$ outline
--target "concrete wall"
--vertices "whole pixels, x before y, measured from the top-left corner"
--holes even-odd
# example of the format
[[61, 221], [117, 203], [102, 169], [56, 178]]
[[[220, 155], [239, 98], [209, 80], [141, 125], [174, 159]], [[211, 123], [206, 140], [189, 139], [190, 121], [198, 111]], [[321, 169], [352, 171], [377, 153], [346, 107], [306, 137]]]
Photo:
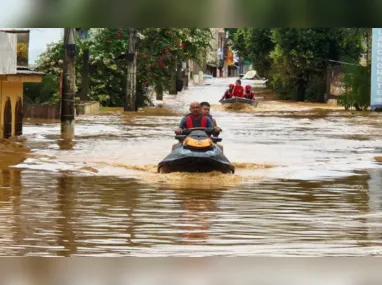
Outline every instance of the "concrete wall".
[[[24, 111], [24, 118], [34, 118], [54, 120], [60, 120], [60, 105], [43, 105], [45, 106], [25, 104], [23, 109]], [[98, 114], [99, 112], [100, 106], [99, 102], [94, 101], [92, 102], [88, 102], [80, 104], [75, 108], [78, 113], [78, 115], [83, 115]]]
[[23, 107], [24, 115], [24, 119], [34, 118], [45, 119], [53, 120], [56, 119], [56, 120], [60, 119], [60, 110], [58, 104], [57, 106], [53, 105], [54, 106], [48, 105], [41, 106], [39, 105], [35, 105], [25, 104]]
[[17, 37], [15, 34], [11, 34], [2, 32], [0, 32], [0, 74], [16, 74], [17, 70]]
[[4, 111], [5, 103], [8, 97], [9, 97], [11, 101], [12, 113], [12, 136], [16, 135], [15, 134], [16, 124], [16, 105], [17, 101], [19, 98], [23, 99], [23, 82], [16, 82], [0, 81], [0, 138], [3, 138], [4, 128]]
[[93, 102], [88, 102], [80, 104], [79, 104], [78, 108], [79, 112], [80, 115], [97, 114], [99, 113], [100, 106], [99, 102], [95, 101], [91, 101]]

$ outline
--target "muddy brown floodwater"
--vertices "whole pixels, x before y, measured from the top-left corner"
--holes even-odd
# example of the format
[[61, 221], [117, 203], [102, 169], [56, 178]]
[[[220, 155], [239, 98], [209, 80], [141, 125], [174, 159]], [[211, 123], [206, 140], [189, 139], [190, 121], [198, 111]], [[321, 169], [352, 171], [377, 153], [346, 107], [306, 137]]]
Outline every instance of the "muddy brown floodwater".
[[[13, 143], [2, 141], [0, 147], [0, 255], [16, 255], [73, 256], [86, 255], [109, 256], [207, 256], [216, 255], [239, 256], [353, 256], [382, 255], [382, 118], [381, 114], [345, 112], [338, 108], [314, 104], [271, 101], [261, 101], [257, 108], [223, 108], [218, 102], [229, 81], [215, 78], [210, 85], [194, 87], [175, 96], [166, 96], [160, 107], [146, 109], [136, 114], [124, 114], [122, 109], [105, 109], [99, 115], [79, 117], [76, 123], [76, 139], [72, 142], [62, 141], [59, 136], [60, 126], [57, 122], [26, 121], [21, 144], [31, 152], [27, 152]], [[236, 175], [208, 174], [156, 174], [156, 164], [168, 154], [174, 141], [173, 132], [190, 101], [209, 101], [212, 105], [212, 112], [223, 131], [222, 135], [226, 156], [237, 168]]]

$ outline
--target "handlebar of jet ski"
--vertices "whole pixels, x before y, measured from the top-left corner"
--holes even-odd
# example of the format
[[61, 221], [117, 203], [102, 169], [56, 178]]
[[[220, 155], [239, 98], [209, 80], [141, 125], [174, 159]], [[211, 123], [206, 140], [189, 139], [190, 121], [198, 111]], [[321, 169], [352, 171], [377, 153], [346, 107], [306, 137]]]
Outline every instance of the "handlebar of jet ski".
[[175, 138], [176, 139], [181, 142], [193, 131], [199, 130], [204, 131], [208, 134], [212, 134], [215, 136], [210, 138], [215, 142], [219, 142], [223, 139], [219, 138], [218, 137], [219, 133], [215, 133], [214, 130], [214, 128], [192, 128], [190, 129], [185, 129], [183, 130], [181, 135], [176, 135]]
[[193, 128], [189, 129], [184, 129], [182, 132], [183, 135], [187, 135], [191, 133], [192, 131], [201, 130], [199, 131], [204, 131], [208, 134], [212, 134], [214, 132], [214, 128]]

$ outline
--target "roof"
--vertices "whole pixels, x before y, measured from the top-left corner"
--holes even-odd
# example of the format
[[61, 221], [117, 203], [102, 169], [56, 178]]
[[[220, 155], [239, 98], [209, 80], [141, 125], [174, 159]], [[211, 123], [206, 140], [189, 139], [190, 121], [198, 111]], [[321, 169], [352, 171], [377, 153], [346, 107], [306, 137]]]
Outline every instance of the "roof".
[[45, 73], [32, 70], [19, 70], [18, 68], [16, 76], [17, 75], [45, 75]]
[[40, 76], [44, 76], [45, 74], [44, 72], [40, 72], [35, 70], [33, 70], [27, 67], [21, 66], [17, 66], [17, 70], [16, 73], [12, 73], [4, 74], [2, 75], [15, 76], [19, 75], [26, 76], [33, 76], [35, 75]]
[[29, 29], [23, 30], [7, 29], [0, 29], [0, 32], [11, 33], [30, 33], [30, 30]]

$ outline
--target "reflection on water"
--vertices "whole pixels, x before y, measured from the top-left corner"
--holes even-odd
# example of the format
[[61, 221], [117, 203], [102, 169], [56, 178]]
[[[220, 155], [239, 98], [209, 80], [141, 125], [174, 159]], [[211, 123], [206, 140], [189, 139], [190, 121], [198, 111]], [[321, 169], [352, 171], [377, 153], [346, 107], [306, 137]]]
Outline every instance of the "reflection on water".
[[[177, 96], [167, 96], [160, 108], [149, 108], [139, 112], [125, 114], [122, 109], [106, 109], [96, 116], [80, 117], [76, 124], [76, 135], [73, 141], [60, 140], [60, 123], [39, 121], [39, 126], [30, 121], [24, 126], [24, 139], [19, 142], [31, 150], [25, 150], [17, 144], [6, 141], [0, 142], [0, 255], [49, 255], [60, 256], [83, 255], [175, 256], [242, 255], [299, 255], [312, 256], [335, 255], [381, 255], [382, 219], [381, 114], [344, 112], [335, 108], [323, 109], [322, 105], [269, 101], [261, 101], [257, 108], [237, 110], [223, 108], [218, 103], [227, 82], [217, 81], [208, 87], [195, 87]], [[186, 113], [189, 102], [206, 99], [212, 104], [212, 113], [223, 130], [222, 137], [226, 155], [236, 168], [236, 175], [224, 175], [219, 173], [195, 174], [177, 173], [157, 174], [156, 164], [167, 155], [174, 141], [173, 131], [177, 126], [181, 115]]]
[[375, 170], [347, 178], [324, 182], [290, 181], [264, 181], [257, 183], [245, 183], [238, 186], [209, 189], [184, 188], [170, 189], [164, 185], [153, 185], [141, 184], [134, 179], [126, 179], [97, 176], [87, 177], [48, 172], [12, 170], [0, 172], [0, 209], [1, 255], [56, 255], [60, 256], [79, 255], [126, 255], [141, 256], [192, 255], [196, 256], [211, 255], [363, 255], [381, 254], [382, 220], [381, 170]]
[[57, 143], [59, 147], [60, 150], [72, 150], [74, 148], [75, 142], [73, 140], [69, 139], [61, 139], [57, 141]]

